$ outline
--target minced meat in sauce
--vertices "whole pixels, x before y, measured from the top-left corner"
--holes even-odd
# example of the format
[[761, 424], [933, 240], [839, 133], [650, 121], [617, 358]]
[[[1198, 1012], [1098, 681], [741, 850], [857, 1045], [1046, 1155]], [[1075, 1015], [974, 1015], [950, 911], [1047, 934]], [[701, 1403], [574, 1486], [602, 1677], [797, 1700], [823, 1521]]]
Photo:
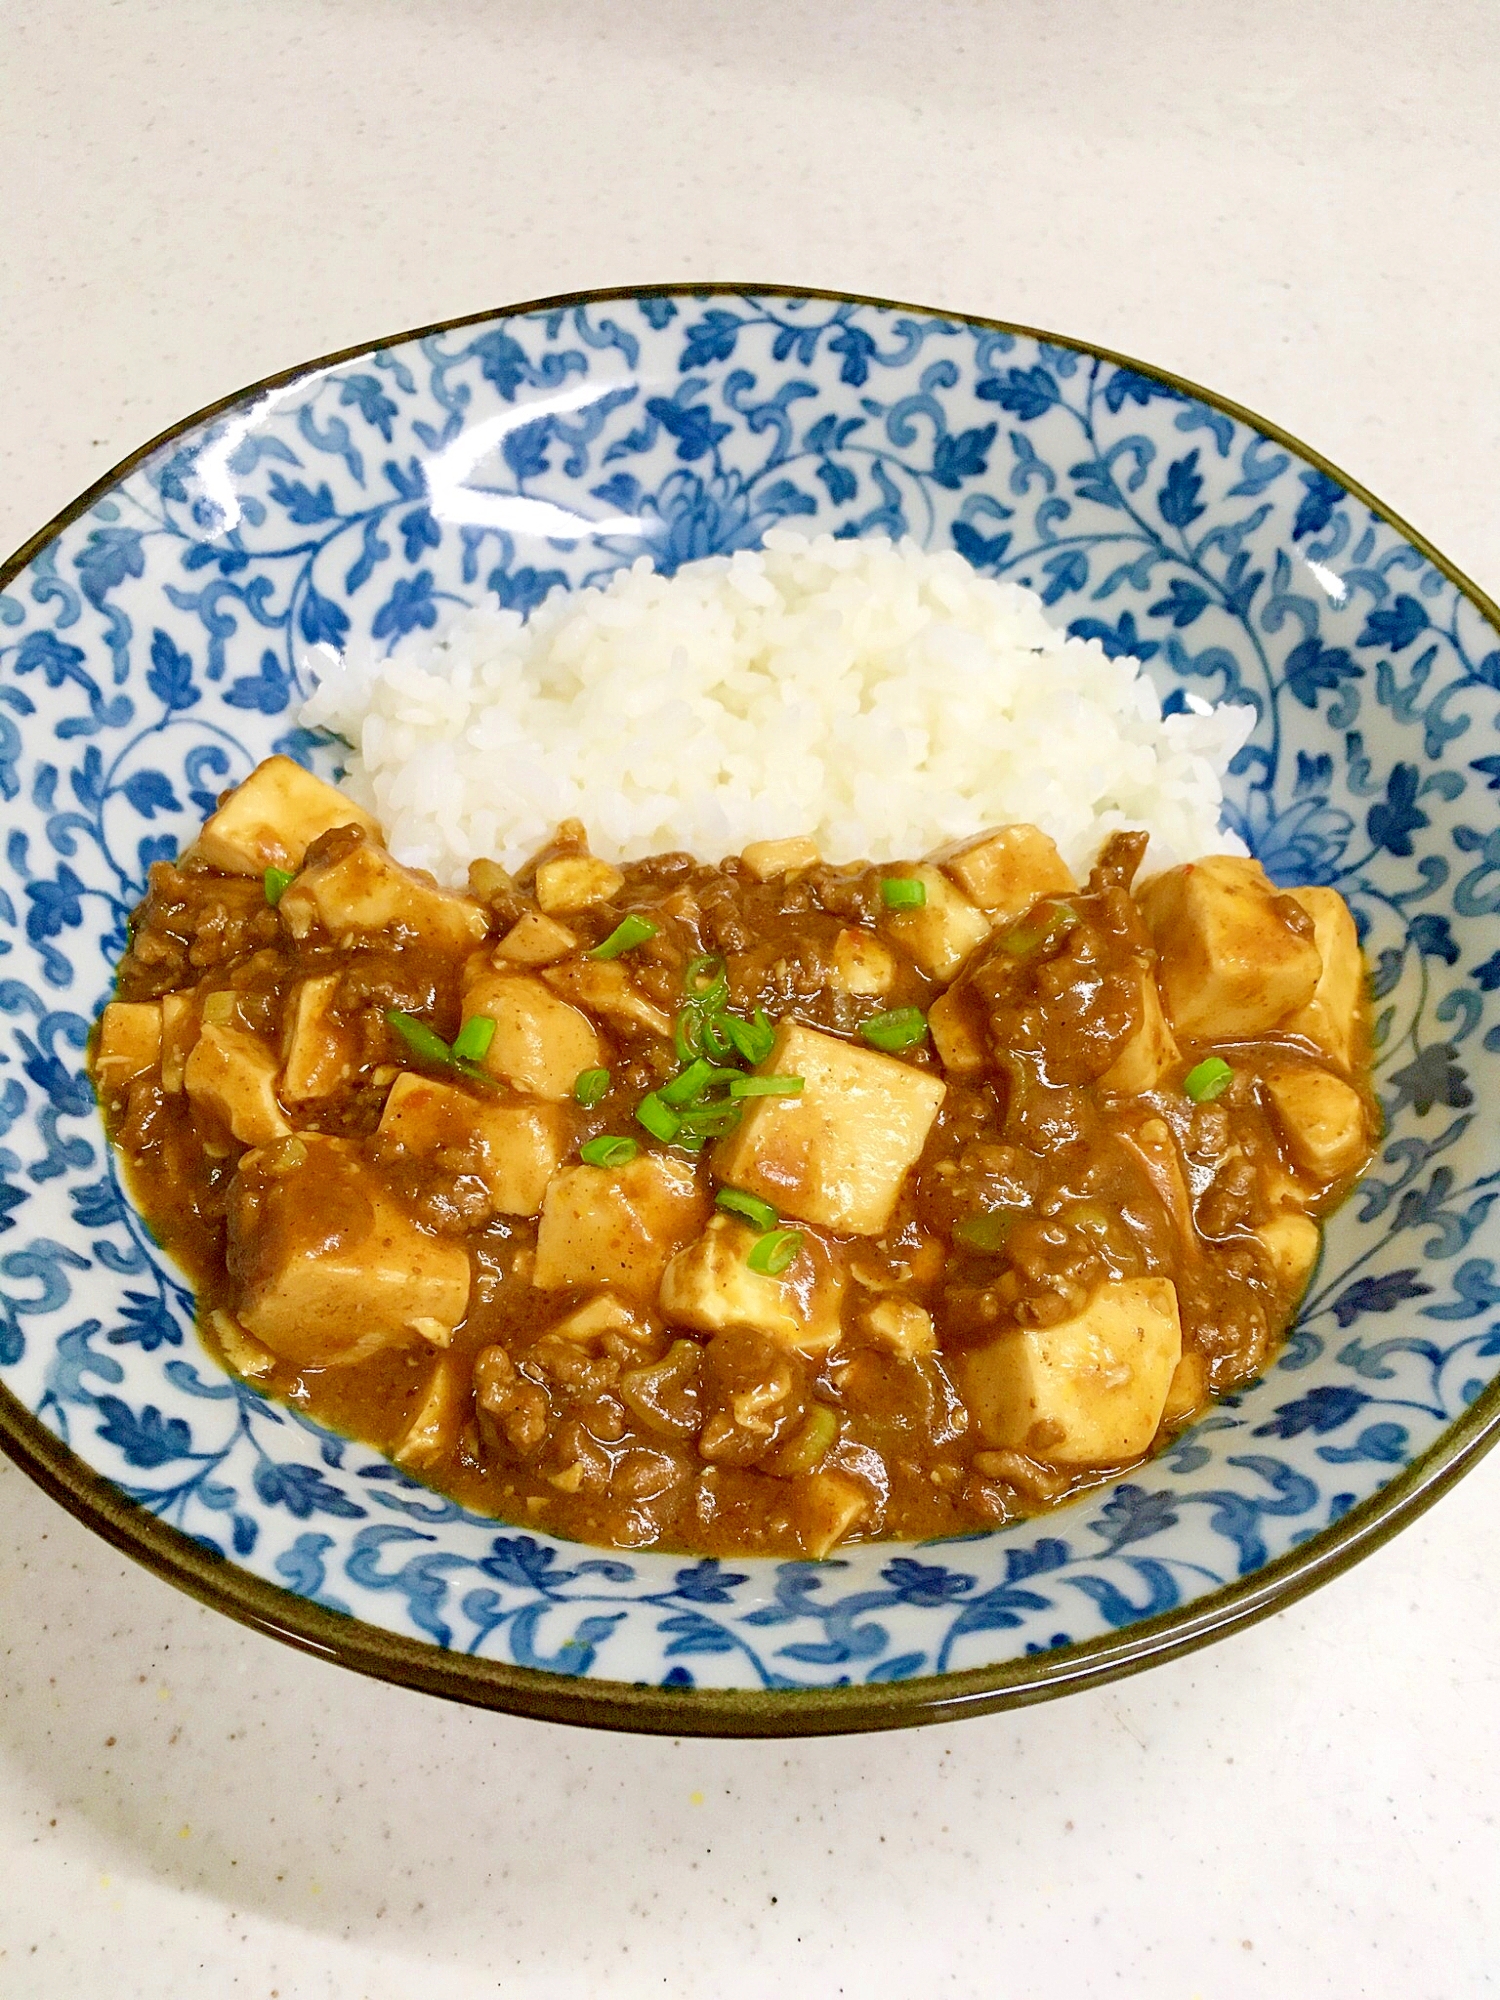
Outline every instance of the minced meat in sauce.
[[1319, 1251], [1318, 1223], [1366, 1164], [1377, 1129], [1362, 1016], [1363, 971], [1350, 913], [1331, 889], [1277, 890], [1249, 859], [1215, 856], [1134, 886], [1146, 836], [1114, 834], [1082, 886], [1035, 828], [1003, 828], [926, 863], [828, 867], [805, 841], [765, 842], [716, 867], [673, 853], [614, 868], [592, 856], [576, 823], [518, 877], [480, 861], [461, 896], [392, 861], [370, 816], [281, 758], [230, 793], [181, 862], [155, 864], [92, 1056], [96, 1085], [141, 1212], [195, 1283], [205, 1337], [232, 1370], [474, 1509], [602, 1545], [822, 1556], [844, 1539], [941, 1537], [1033, 1512], [1143, 1459], [1217, 1394], [1260, 1373], [1287, 1327]]

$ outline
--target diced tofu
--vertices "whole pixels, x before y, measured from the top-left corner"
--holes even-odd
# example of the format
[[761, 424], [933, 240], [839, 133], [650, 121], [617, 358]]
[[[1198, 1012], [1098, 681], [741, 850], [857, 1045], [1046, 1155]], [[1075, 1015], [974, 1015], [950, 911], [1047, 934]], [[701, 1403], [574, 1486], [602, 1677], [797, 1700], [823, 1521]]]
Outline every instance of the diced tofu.
[[1109, 1282], [1099, 1287], [1080, 1312], [1052, 1326], [1008, 1331], [960, 1363], [961, 1386], [979, 1431], [987, 1443], [1018, 1449], [1041, 1461], [1063, 1466], [1112, 1466], [1139, 1456], [1149, 1448], [1161, 1421], [1170, 1384], [1183, 1352], [1176, 1289], [1166, 1278], [1150, 1277]]
[[337, 826], [358, 825], [377, 843], [383, 837], [377, 820], [350, 799], [288, 758], [277, 755], [262, 762], [241, 785], [234, 789], [207, 821], [192, 849], [196, 857], [231, 874], [260, 875], [271, 867], [296, 872], [311, 842]]
[[815, 842], [807, 835], [752, 842], [741, 851], [740, 860], [746, 872], [757, 881], [766, 882], [818, 864], [822, 858]]
[[258, 1147], [290, 1134], [291, 1128], [277, 1099], [276, 1085], [280, 1067], [272, 1051], [256, 1036], [238, 1027], [205, 1025], [184, 1066], [184, 1086], [194, 1105], [218, 1118], [241, 1144]]
[[989, 832], [955, 849], [946, 850], [934, 857], [963, 893], [996, 924], [1008, 923], [1024, 914], [1039, 897], [1072, 891], [1077, 885], [1050, 838], [1032, 825], [1018, 824]]
[[573, 1003], [626, 1028], [636, 1027], [661, 1037], [671, 1037], [673, 1026], [670, 1017], [638, 988], [623, 963], [577, 958], [552, 967], [542, 974], [548, 985]]
[[134, 1079], [155, 1069], [161, 1060], [162, 1010], [159, 1002], [115, 1002], [108, 1003], [103, 1011], [93, 1067], [102, 1087], [110, 1092], [122, 1092]]
[[927, 864], [901, 868], [901, 878], [921, 880], [926, 890], [926, 900], [922, 907], [883, 912], [880, 922], [883, 932], [929, 976], [944, 981], [951, 979], [975, 948], [991, 934], [991, 920], [952, 884], [941, 870]]
[[278, 908], [283, 921], [294, 938], [305, 939], [319, 924], [336, 943], [347, 944], [368, 937], [407, 936], [439, 948], [458, 948], [483, 941], [488, 927], [487, 912], [472, 899], [439, 888], [431, 878], [401, 866], [381, 847], [363, 839], [304, 869], [282, 895]]
[[532, 1282], [543, 1289], [574, 1285], [612, 1287], [635, 1299], [654, 1299], [667, 1261], [699, 1230], [704, 1204], [691, 1163], [662, 1154], [642, 1153], [618, 1169], [580, 1165], [563, 1169], [553, 1179], [543, 1201]]
[[174, 1093], [183, 1090], [186, 1064], [201, 1027], [200, 1017], [192, 994], [179, 992], [163, 995], [161, 1002], [161, 1069], [163, 1090]]
[[931, 1314], [915, 1301], [905, 1297], [888, 1295], [879, 1299], [866, 1310], [862, 1322], [866, 1332], [880, 1344], [905, 1359], [915, 1359], [935, 1353], [937, 1348], [936, 1330]]
[[1285, 902], [1254, 859], [1215, 856], [1165, 872], [1146, 885], [1138, 898], [1159, 955], [1157, 979], [1172, 1025], [1179, 1036], [1224, 1039], [1256, 1035], [1276, 1027], [1311, 1001], [1322, 970], [1317, 943], [1295, 930], [1280, 904]]
[[968, 1076], [977, 1074], [985, 1068], [988, 1055], [962, 988], [950, 988], [933, 1001], [927, 1017], [933, 1044], [945, 1069], [952, 1075]]
[[524, 966], [540, 966], [552, 964], [576, 951], [579, 940], [572, 931], [546, 915], [528, 911], [519, 918], [496, 948], [496, 959]]
[[1150, 1117], [1134, 1128], [1119, 1130], [1119, 1140], [1141, 1163], [1186, 1245], [1195, 1247], [1197, 1240], [1192, 1204], [1181, 1156], [1170, 1126], [1161, 1117]]
[[547, 915], [566, 914], [609, 901], [624, 885], [624, 876], [611, 865], [590, 855], [567, 855], [544, 862], [537, 868], [535, 880], [536, 896], [541, 909]]
[[891, 990], [896, 978], [897, 963], [891, 951], [870, 932], [854, 928], [845, 928], [838, 933], [833, 950], [833, 970], [836, 983], [847, 993], [863, 996], [883, 996]]
[[1178, 1047], [1164, 1014], [1156, 981], [1149, 967], [1139, 967], [1140, 1023], [1115, 1061], [1099, 1080], [1103, 1089], [1124, 1095], [1137, 1095], [1154, 1089], [1160, 1080], [1180, 1059]]
[[805, 1554], [815, 1560], [823, 1559], [850, 1534], [870, 1510], [870, 1495], [856, 1479], [836, 1470], [809, 1473], [796, 1482], [793, 1506], [794, 1516]]
[[1194, 1350], [1184, 1350], [1171, 1379], [1162, 1414], [1162, 1422], [1176, 1423], [1191, 1414], [1206, 1398], [1209, 1388], [1209, 1369], [1205, 1356]]
[[1317, 1259], [1321, 1244], [1321, 1232], [1317, 1223], [1309, 1216], [1288, 1211], [1272, 1217], [1253, 1231], [1265, 1251], [1276, 1281], [1286, 1292], [1299, 1295], [1305, 1288]]
[[438, 1160], [455, 1174], [471, 1174], [483, 1181], [497, 1212], [529, 1217], [539, 1213], [549, 1180], [558, 1167], [568, 1141], [565, 1114], [552, 1104], [504, 1103], [476, 1097], [460, 1089], [407, 1072], [397, 1078], [387, 1098], [378, 1127], [382, 1142], [397, 1145], [418, 1158]]
[[232, 1315], [219, 1308], [208, 1314], [208, 1324], [225, 1362], [234, 1373], [249, 1381], [261, 1380], [273, 1373], [277, 1358], [260, 1343], [251, 1338]]
[[331, 1095], [350, 1079], [354, 1069], [353, 1036], [334, 1018], [333, 1001], [340, 982], [336, 973], [303, 980], [298, 986], [289, 1011], [280, 1095], [289, 1103], [303, 1103]]
[[600, 1064], [600, 1046], [593, 1024], [534, 975], [497, 970], [482, 958], [471, 961], [464, 978], [463, 1021], [482, 1015], [495, 1021], [495, 1032], [483, 1060], [485, 1068], [523, 1092], [559, 1103], [570, 1097], [579, 1072]]
[[241, 1288], [237, 1317], [253, 1337], [297, 1368], [348, 1365], [419, 1337], [419, 1322], [434, 1321], [451, 1331], [464, 1319], [471, 1285], [468, 1258], [461, 1243], [427, 1235], [391, 1196], [352, 1142], [307, 1133], [245, 1155], [234, 1180], [229, 1208], [228, 1265]]
[[1348, 1083], [1328, 1071], [1307, 1066], [1276, 1065], [1264, 1074], [1267, 1096], [1295, 1164], [1323, 1181], [1333, 1181], [1358, 1166], [1368, 1144], [1366, 1110], [1359, 1093]]
[[741, 1124], [717, 1143], [712, 1164], [719, 1180], [755, 1193], [800, 1220], [856, 1235], [877, 1235], [887, 1225], [907, 1173], [919, 1156], [946, 1089], [934, 1075], [890, 1056], [847, 1043], [796, 1022], [783, 1020], [761, 1073], [802, 1076], [805, 1087], [799, 1096], [750, 1098]]
[[650, 1317], [638, 1304], [632, 1304], [607, 1292], [601, 1292], [566, 1316], [551, 1329], [554, 1335], [582, 1343], [592, 1342], [609, 1333], [637, 1344], [649, 1340], [652, 1332]]
[[434, 1366], [423, 1397], [391, 1454], [397, 1464], [414, 1471], [430, 1467], [447, 1458], [456, 1443], [467, 1400], [467, 1372], [454, 1358], [443, 1356]]
[[791, 1265], [778, 1277], [755, 1272], [747, 1261], [760, 1233], [751, 1226], [723, 1213], [712, 1216], [702, 1236], [673, 1257], [662, 1276], [659, 1302], [667, 1322], [711, 1334], [741, 1327], [759, 1331], [786, 1347], [811, 1355], [827, 1353], [837, 1342], [844, 1275], [817, 1239], [808, 1239]]
[[1302, 1035], [1345, 1070], [1352, 1070], [1360, 1042], [1365, 970], [1353, 915], [1343, 898], [1330, 887], [1306, 887], [1287, 891], [1311, 916], [1322, 967], [1311, 1001], [1282, 1024], [1285, 1032]]

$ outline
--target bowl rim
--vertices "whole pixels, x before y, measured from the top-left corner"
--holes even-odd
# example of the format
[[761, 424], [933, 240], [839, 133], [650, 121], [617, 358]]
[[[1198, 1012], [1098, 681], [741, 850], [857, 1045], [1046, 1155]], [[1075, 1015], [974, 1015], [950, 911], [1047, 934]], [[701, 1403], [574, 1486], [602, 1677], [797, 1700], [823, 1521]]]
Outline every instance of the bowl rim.
[[[794, 1737], [906, 1727], [1028, 1705], [1114, 1680], [1176, 1658], [1282, 1609], [1352, 1567], [1429, 1507], [1500, 1439], [1499, 1376], [1409, 1466], [1340, 1519], [1249, 1575], [1185, 1606], [1090, 1641], [975, 1669], [882, 1684], [787, 1690], [669, 1687], [592, 1677], [574, 1678], [461, 1655], [326, 1609], [249, 1573], [138, 1506], [73, 1452], [0, 1383], [0, 1450], [52, 1498], [115, 1547], [201, 1602], [266, 1635], [361, 1674], [463, 1703], [576, 1726], [676, 1736]], [[1170, 387], [1257, 430], [1321, 471], [1412, 545], [1500, 632], [1500, 606], [1405, 520], [1316, 449], [1256, 412], [1167, 369], [1092, 342], [1016, 322], [835, 289], [774, 283], [683, 281], [575, 290], [476, 311], [349, 346], [281, 369], [202, 407], [159, 432], [104, 473], [0, 564], [0, 591], [5, 591], [44, 548], [163, 447], [253, 398], [358, 357], [474, 325], [553, 310], [660, 297], [745, 296], [835, 302], [951, 320], [1098, 357]]]

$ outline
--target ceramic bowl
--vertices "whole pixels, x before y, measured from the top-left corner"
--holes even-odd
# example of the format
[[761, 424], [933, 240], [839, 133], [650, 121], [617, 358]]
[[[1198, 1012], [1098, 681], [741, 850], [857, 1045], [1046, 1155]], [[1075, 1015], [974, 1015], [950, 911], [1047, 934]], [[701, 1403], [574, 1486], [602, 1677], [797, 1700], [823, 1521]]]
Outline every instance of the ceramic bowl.
[[[354, 1668], [452, 1697], [569, 1721], [685, 1733], [791, 1733], [901, 1725], [1050, 1696], [1175, 1655], [1290, 1600], [1379, 1543], [1479, 1455], [1500, 1424], [1500, 1091], [1500, 748], [1497, 610], [1414, 533], [1318, 456], [1240, 408], [1142, 363], [1018, 327], [846, 296], [725, 288], [581, 294], [426, 330], [296, 369], [186, 421], [87, 492], [0, 573], [0, 1444], [65, 1504], [122, 1548], [223, 1611]], [[295, 724], [306, 648], [364, 633], [389, 648], [422, 642], [451, 608], [489, 598], [520, 611], [644, 557], [659, 568], [756, 544], [774, 523], [846, 535], [903, 534], [1038, 590], [1058, 623], [1144, 661], [1171, 705], [1191, 691], [1253, 705], [1259, 723], [1231, 779], [1229, 818], [1277, 881], [1335, 884], [1357, 911], [1370, 968], [1385, 1142], [1359, 1189], [1333, 1221], [1305, 1307], [1276, 1363], [1141, 1470], [1050, 1516], [938, 1546], [855, 1545], [827, 1563], [606, 1553], [471, 1515], [224, 1373], [196, 1339], [190, 1293], [123, 1197], [82, 1062], [150, 862], [177, 851], [219, 792], [276, 749], [333, 772], [338, 750]]]

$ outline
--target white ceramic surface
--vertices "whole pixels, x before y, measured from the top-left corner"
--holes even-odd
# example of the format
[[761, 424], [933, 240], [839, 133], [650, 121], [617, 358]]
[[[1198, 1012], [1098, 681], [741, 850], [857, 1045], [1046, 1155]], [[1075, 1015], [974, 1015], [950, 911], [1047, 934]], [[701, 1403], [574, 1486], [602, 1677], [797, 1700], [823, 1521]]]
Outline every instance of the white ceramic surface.
[[[0, 412], [0, 541], [9, 547], [151, 429], [240, 381], [379, 327], [574, 285], [716, 269], [837, 283], [1075, 329], [1214, 383], [1317, 441], [1491, 588], [1500, 572], [1500, 527], [1489, 499], [1498, 438], [1483, 336], [1500, 292], [1477, 250], [1495, 226], [1493, 9], [1461, 4], [1413, 29], [1410, 8], [1205, 10], [1186, 46], [1179, 8], [864, 9], [657, 7], [636, 19], [609, 7], [153, 7], [8, 9], [7, 115], [0, 127], [10, 395]], [[1, 1552], [0, 1994], [424, 1994], [763, 1993], [1137, 1993], [1482, 1993], [1494, 1962], [1496, 1610], [1481, 1541], [1500, 1486], [1493, 1461], [1398, 1542], [1323, 1595], [1209, 1655], [1061, 1706], [903, 1739], [781, 1747], [593, 1742], [365, 1687], [236, 1632], [109, 1554], [6, 1469], [0, 1479], [12, 1529]], [[424, 219], [439, 188], [453, 228], [435, 243]]]

